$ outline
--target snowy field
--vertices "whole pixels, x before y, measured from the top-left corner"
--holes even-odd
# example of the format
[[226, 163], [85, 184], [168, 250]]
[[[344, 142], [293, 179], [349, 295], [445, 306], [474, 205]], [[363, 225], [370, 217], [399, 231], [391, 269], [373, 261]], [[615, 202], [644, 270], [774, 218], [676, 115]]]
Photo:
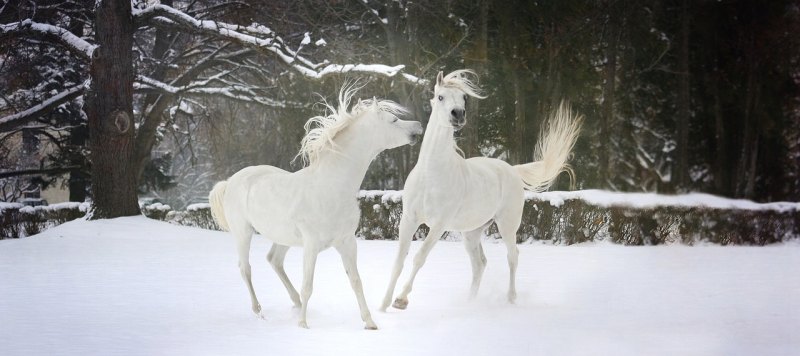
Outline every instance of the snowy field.
[[[800, 243], [764, 247], [670, 246], [652, 247], [625, 247], [602, 244], [570, 246], [521, 245], [517, 305], [506, 304], [507, 268], [503, 244], [484, 243], [489, 263], [478, 299], [467, 301], [470, 273], [469, 261], [461, 243], [442, 241], [437, 245], [419, 276], [407, 311], [378, 312], [396, 247], [396, 241], [359, 241], [359, 267], [378, 331], [363, 331], [356, 301], [334, 249], [320, 254], [309, 312], [310, 331], [297, 327], [297, 314], [280, 282], [264, 260], [270, 242], [256, 237], [252, 251], [254, 283], [267, 319], [257, 319], [251, 312], [246, 289], [240, 277], [232, 239], [227, 234], [171, 225], [140, 217], [91, 222], [73, 221], [29, 238], [0, 241], [0, 355], [78, 355], [90, 354], [191, 355], [536, 355], [796, 355], [800, 349]], [[297, 287], [300, 281], [300, 249], [292, 249], [287, 258], [287, 271]], [[412, 255], [420, 245], [413, 244]]]

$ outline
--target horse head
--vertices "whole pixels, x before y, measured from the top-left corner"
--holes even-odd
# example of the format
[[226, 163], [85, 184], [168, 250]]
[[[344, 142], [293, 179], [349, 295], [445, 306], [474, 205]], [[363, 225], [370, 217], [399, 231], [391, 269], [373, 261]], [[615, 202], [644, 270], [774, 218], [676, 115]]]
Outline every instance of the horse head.
[[431, 121], [435, 124], [443, 126], [451, 126], [456, 131], [460, 130], [466, 123], [466, 100], [468, 96], [482, 99], [481, 90], [470, 77], [477, 77], [477, 74], [471, 70], [457, 70], [445, 76], [440, 72], [438, 73], [436, 83], [434, 87], [434, 97], [431, 101], [432, 110]]
[[403, 120], [398, 118], [408, 113], [406, 109], [392, 101], [373, 98], [359, 101], [354, 107], [352, 113], [357, 116], [348, 130], [355, 136], [370, 142], [373, 149], [381, 151], [409, 144], [413, 145], [418, 141], [424, 131], [419, 121]]

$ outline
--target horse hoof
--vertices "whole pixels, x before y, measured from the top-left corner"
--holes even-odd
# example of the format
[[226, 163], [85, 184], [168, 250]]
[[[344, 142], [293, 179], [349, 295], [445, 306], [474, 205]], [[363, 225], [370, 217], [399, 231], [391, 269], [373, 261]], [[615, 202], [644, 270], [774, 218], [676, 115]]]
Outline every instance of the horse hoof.
[[300, 321], [298, 325], [298, 326], [302, 328], [309, 329], [309, 327], [306, 321]]
[[396, 299], [392, 305], [393, 307], [397, 309], [404, 310], [406, 309], [408, 304], [408, 300], [406, 299], [398, 299], [400, 298]]
[[377, 325], [373, 322], [368, 322], [365, 326], [365, 330], [376, 330], [378, 329]]
[[253, 312], [258, 316], [261, 316], [261, 308], [260, 304], [257, 304], [252, 307]]

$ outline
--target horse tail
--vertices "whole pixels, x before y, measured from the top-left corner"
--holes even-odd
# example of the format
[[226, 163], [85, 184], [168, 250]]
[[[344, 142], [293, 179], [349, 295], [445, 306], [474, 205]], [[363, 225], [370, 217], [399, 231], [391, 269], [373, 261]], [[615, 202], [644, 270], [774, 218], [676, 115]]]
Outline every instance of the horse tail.
[[572, 187], [574, 188], [574, 172], [567, 162], [573, 147], [577, 139], [583, 121], [583, 117], [572, 112], [569, 103], [562, 101], [557, 110], [551, 116], [542, 130], [534, 152], [534, 162], [513, 166], [520, 176], [526, 190], [538, 192], [548, 189], [562, 171], [569, 174]]
[[213, 218], [221, 229], [225, 231], [229, 231], [228, 223], [225, 216], [223, 204], [223, 200], [228, 182], [226, 181], [222, 181], [215, 184], [209, 195], [210, 210]]

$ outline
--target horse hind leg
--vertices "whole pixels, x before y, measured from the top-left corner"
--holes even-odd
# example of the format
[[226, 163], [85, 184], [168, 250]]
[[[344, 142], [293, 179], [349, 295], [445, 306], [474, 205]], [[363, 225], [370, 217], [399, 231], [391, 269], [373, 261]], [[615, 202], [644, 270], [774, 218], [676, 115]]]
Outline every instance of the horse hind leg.
[[261, 308], [254, 291], [251, 275], [251, 266], [249, 261], [249, 257], [251, 241], [254, 230], [249, 224], [237, 226], [230, 224], [231, 231], [236, 238], [237, 248], [239, 256], [239, 266], [242, 277], [248, 289], [251, 299], [252, 309], [254, 313], [260, 316]]
[[273, 243], [272, 247], [267, 255], [267, 260], [280, 279], [287, 291], [294, 305], [294, 307], [299, 308], [301, 307], [301, 302], [299, 294], [289, 279], [285, 271], [284, 266], [285, 257], [289, 249], [288, 246]]
[[508, 301], [513, 304], [516, 300], [517, 295], [515, 283], [516, 279], [516, 272], [518, 264], [519, 249], [516, 242], [517, 236], [517, 231], [519, 227], [520, 218], [519, 217], [515, 219], [497, 219], [496, 221], [499, 232], [503, 240], [507, 247], [507, 254], [509, 270], [509, 280]]
[[357, 246], [354, 238], [347, 238], [339, 245], [336, 248], [340, 255], [347, 275], [349, 278], [351, 286], [356, 296], [362, 319], [365, 323], [365, 329], [370, 330], [376, 330], [377, 326], [372, 318], [365, 299], [362, 282], [357, 267]]
[[478, 291], [487, 262], [481, 243], [481, 239], [483, 228], [482, 228], [462, 233], [464, 240], [464, 245], [470, 257], [472, 268], [472, 272], [473, 276], [470, 291], [470, 298], [473, 299], [477, 296]]

